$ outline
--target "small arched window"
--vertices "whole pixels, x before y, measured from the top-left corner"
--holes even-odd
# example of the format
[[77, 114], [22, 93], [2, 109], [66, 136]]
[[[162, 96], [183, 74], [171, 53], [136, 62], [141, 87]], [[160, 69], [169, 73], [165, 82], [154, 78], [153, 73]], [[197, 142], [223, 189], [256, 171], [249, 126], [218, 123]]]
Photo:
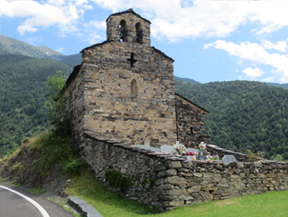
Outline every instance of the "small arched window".
[[121, 20], [120, 24], [119, 25], [119, 31], [120, 37], [120, 41], [125, 41], [126, 36], [127, 38], [128, 32], [126, 28], [126, 22], [125, 20]]
[[137, 23], [135, 26], [136, 30], [136, 40], [138, 43], [142, 43], [143, 39], [143, 32], [141, 23]]
[[137, 95], [138, 90], [137, 89], [137, 83], [135, 79], [133, 79], [131, 83], [131, 95]]

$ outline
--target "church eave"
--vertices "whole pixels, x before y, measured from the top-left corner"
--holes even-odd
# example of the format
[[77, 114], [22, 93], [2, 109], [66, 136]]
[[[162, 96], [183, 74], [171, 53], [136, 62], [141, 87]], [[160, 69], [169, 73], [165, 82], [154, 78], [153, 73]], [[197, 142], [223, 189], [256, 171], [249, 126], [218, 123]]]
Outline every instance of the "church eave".
[[184, 97], [179, 94], [175, 93], [175, 97], [176, 96], [182, 100], [183, 100], [188, 103], [194, 107], [195, 107], [203, 111], [204, 114], [209, 114], [210, 112], [194, 103], [188, 99]]
[[95, 44], [91, 46], [85, 48], [79, 53], [81, 53], [86, 50], [88, 50], [92, 48], [98, 47], [108, 43], [113, 42], [113, 40], [107, 40], [101, 43]]
[[153, 46], [152, 49], [154, 49], [154, 51], [155, 51], [166, 58], [172, 61], [173, 63], [174, 61], [174, 59], [173, 59], [167, 55], [163, 52], [157, 49]]
[[[72, 73], [71, 73], [66, 81], [64, 88], [61, 90], [61, 94], [60, 94], [61, 96], [66, 89], [67, 89], [71, 82], [75, 79], [81, 68], [82, 64], [78, 65], [76, 65], [73, 70]], [[57, 102], [57, 99], [56, 100]]]

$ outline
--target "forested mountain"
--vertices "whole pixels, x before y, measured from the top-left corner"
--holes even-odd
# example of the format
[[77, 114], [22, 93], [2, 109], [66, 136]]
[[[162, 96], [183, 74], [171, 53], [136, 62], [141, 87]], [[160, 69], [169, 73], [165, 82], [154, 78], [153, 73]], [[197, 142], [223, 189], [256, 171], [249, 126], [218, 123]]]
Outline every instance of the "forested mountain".
[[61, 62], [65, 63], [74, 67], [75, 66], [81, 64], [81, 58], [82, 56], [80, 52], [79, 54], [75, 54], [66, 56], [65, 57], [61, 59]]
[[185, 82], [189, 82], [195, 84], [201, 84], [201, 83], [196, 81], [193, 79], [187, 78], [183, 78], [175, 76], [174, 77], [174, 78]]
[[182, 95], [202, 107], [210, 111], [209, 115], [205, 116], [205, 126], [207, 133], [211, 135], [212, 143], [219, 146], [246, 153], [248, 148], [254, 152], [261, 152], [267, 158], [272, 158], [279, 154], [285, 159], [288, 160], [288, 90], [278, 87], [269, 86], [265, 83], [244, 81], [218, 82], [203, 84], [196, 84], [175, 80], [175, 84], [176, 92]]
[[64, 56], [64, 55], [49, 48], [45, 46], [32, 46], [24, 42], [1, 35], [0, 36], [0, 54], [17, 54], [31, 57], [40, 58], [45, 58], [57, 60], [61, 60]]
[[275, 83], [266, 83], [270, 86], [281, 87], [285, 89], [288, 89], [288, 83], [283, 84]]
[[[174, 76], [174, 78], [185, 82], [189, 82], [193, 84], [201, 84], [201, 83], [194, 80], [195, 79], [185, 78]], [[266, 84], [270, 86], [280, 87], [286, 89], [288, 89], [288, 83], [283, 84], [275, 83], [271, 83], [267, 82]]]
[[44, 103], [47, 99], [47, 87], [46, 85], [47, 77], [56, 74], [57, 71], [63, 71], [67, 75], [72, 71], [72, 67], [62, 63], [53, 60], [32, 58], [27, 56], [6, 54], [8, 55], [0, 55], [0, 137], [0, 157], [7, 152], [7, 150], [19, 145], [24, 137], [28, 137], [47, 126], [48, 119], [44, 107]]
[[66, 56], [46, 46], [35, 46], [35, 48], [39, 50], [46, 55], [49, 56], [50, 59], [57, 60], [61, 60], [66, 57]]

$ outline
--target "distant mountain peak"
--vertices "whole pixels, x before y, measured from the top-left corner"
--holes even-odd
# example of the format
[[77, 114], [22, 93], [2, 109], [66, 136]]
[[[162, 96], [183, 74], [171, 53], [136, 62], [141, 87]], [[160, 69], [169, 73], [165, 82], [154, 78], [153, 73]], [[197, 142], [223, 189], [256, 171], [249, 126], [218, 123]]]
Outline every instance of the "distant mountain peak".
[[35, 46], [35, 48], [36, 48], [42, 52], [49, 56], [54, 56], [52, 55], [56, 56], [54, 55], [59, 56], [64, 56], [63, 54], [50, 48], [46, 46]]
[[2, 35], [0, 35], [0, 55], [7, 54], [18, 54], [31, 57], [39, 58], [43, 58], [57, 60], [61, 60], [64, 56], [64, 55], [48, 47], [44, 46], [33, 46], [21, 41]]

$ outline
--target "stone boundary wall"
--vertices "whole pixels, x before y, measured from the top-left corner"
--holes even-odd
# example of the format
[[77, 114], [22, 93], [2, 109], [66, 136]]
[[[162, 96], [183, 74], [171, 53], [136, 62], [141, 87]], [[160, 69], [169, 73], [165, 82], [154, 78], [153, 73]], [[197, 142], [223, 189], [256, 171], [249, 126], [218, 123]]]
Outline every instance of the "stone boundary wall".
[[[212, 154], [217, 155], [222, 159], [224, 156], [225, 155], [234, 155], [237, 160], [241, 162], [249, 162], [250, 160], [246, 154], [241, 153], [232, 151], [232, 150], [225, 149], [215, 145], [210, 145], [212, 144], [208, 145], [207, 144], [206, 150]], [[263, 158], [258, 157], [259, 159], [259, 160]]]
[[[267, 161], [261, 161], [252, 163], [248, 162], [236, 162], [226, 165], [222, 163], [210, 161], [187, 161], [180, 157], [169, 156], [159, 153], [153, 153], [139, 148], [118, 143], [112, 143], [98, 140], [91, 135], [85, 134], [85, 141], [80, 148], [81, 154], [86, 161], [93, 169], [97, 178], [106, 183], [110, 190], [116, 191], [128, 198], [148, 205], [162, 212], [172, 209], [179, 206], [201, 203], [206, 201], [219, 200], [253, 194], [257, 194], [268, 191], [288, 190], [288, 164], [286, 163]], [[105, 172], [113, 170], [120, 172], [123, 176], [132, 180], [131, 185], [124, 191], [110, 185], [105, 179]]]

